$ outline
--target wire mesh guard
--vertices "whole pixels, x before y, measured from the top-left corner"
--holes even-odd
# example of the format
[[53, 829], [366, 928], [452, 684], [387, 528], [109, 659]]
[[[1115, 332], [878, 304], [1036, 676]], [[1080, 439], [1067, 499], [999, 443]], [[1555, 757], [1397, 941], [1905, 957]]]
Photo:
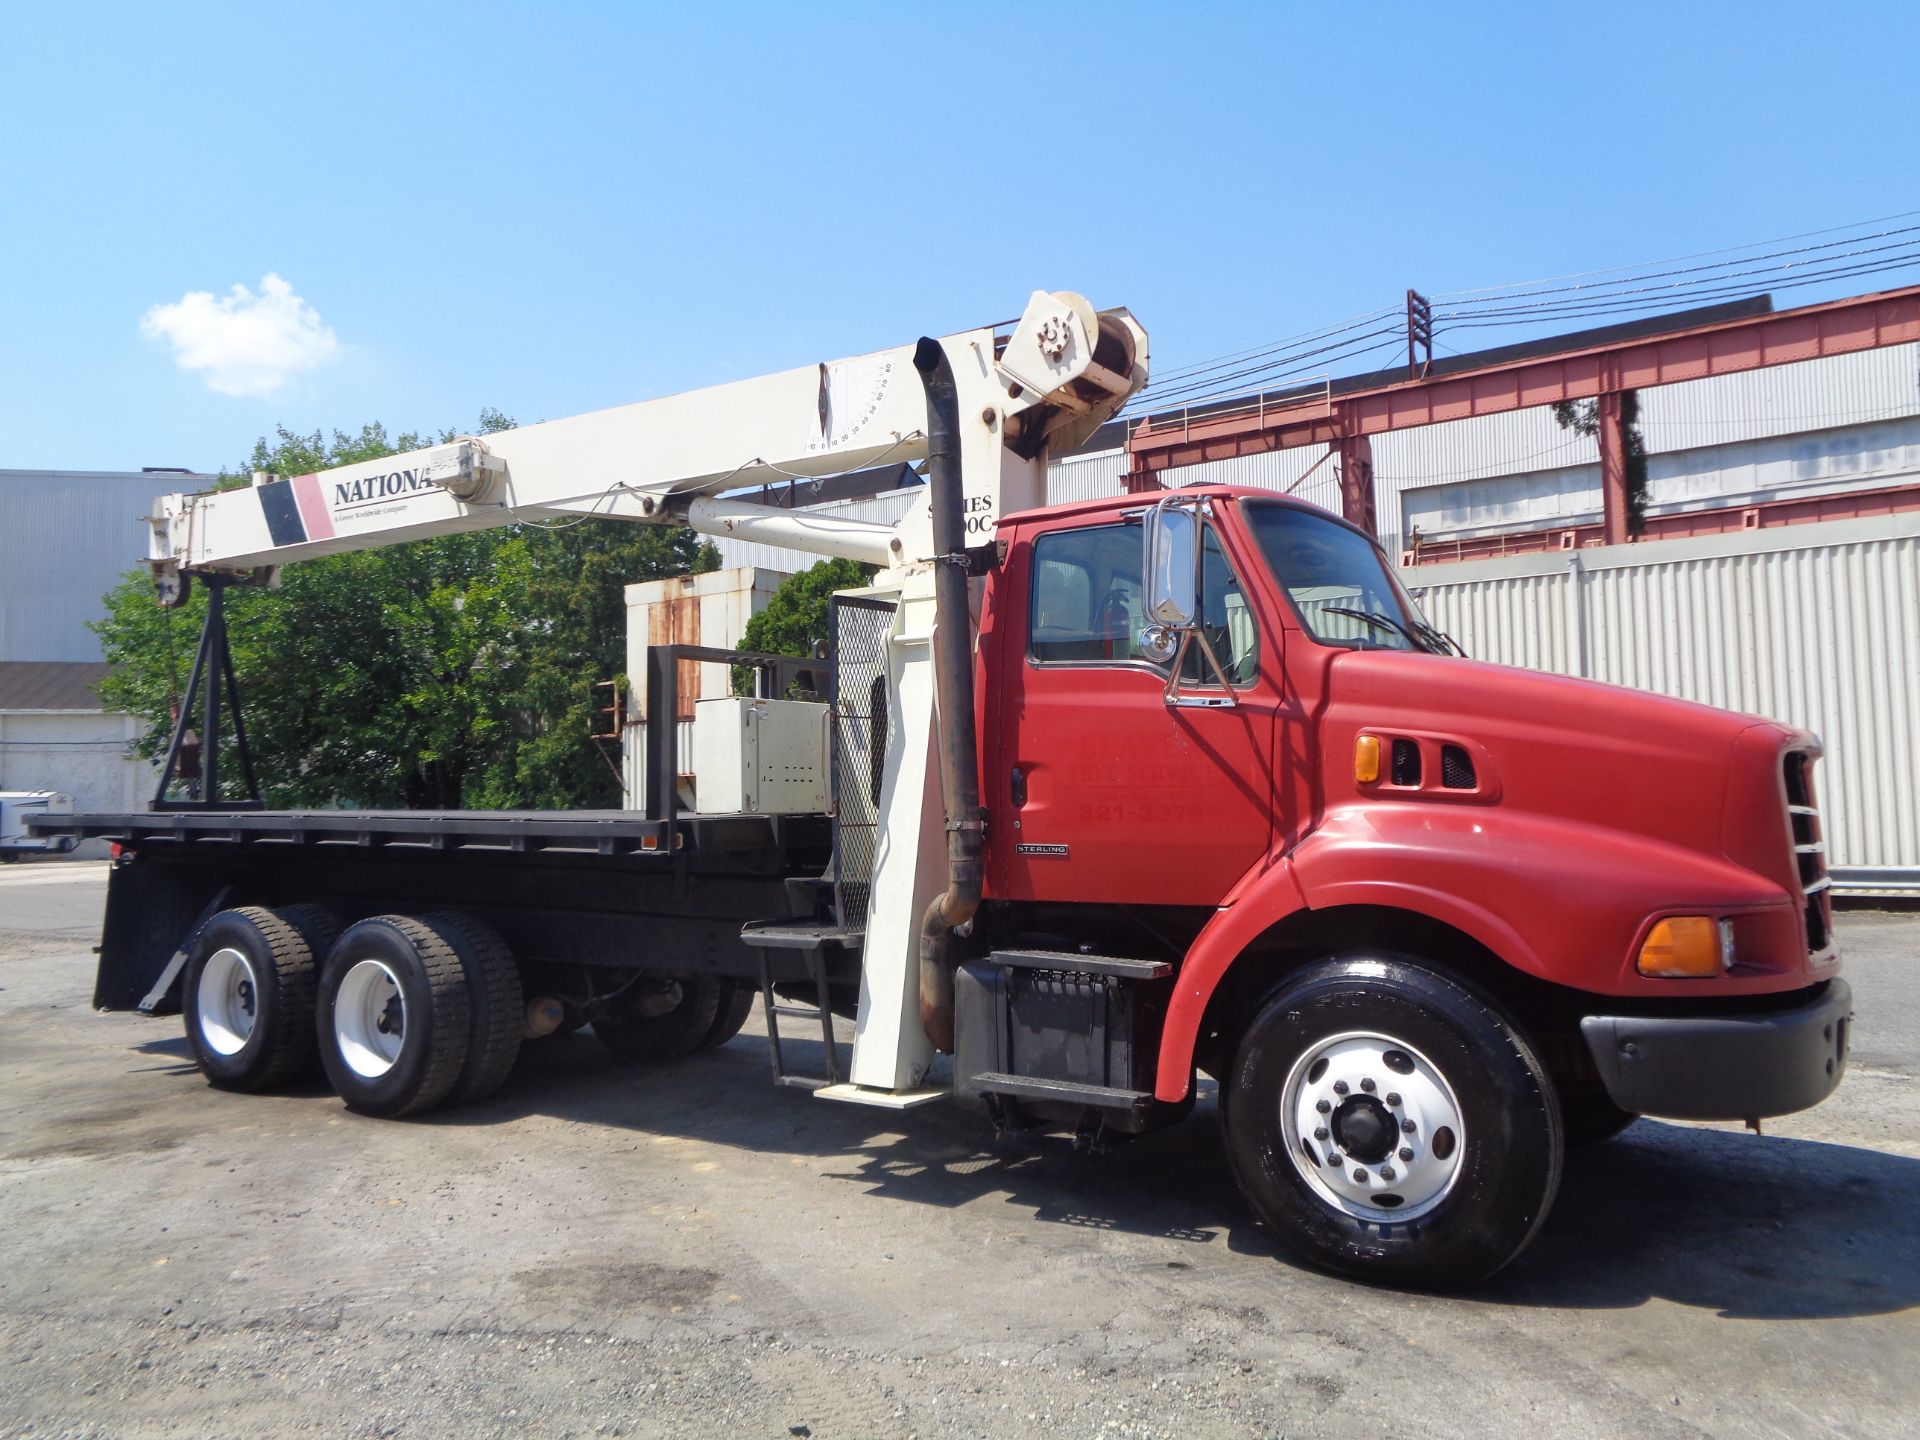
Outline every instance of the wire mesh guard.
[[895, 609], [893, 602], [863, 597], [835, 597], [832, 604], [833, 674], [834, 678], [833, 719], [834, 881], [838, 922], [848, 928], [863, 928], [866, 921], [876, 849], [879, 800], [887, 741], [888, 711], [886, 649]]

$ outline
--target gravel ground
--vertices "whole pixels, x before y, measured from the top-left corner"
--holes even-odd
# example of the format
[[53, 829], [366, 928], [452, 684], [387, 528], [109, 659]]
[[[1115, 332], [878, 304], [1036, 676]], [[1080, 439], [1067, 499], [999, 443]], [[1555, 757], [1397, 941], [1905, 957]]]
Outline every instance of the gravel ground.
[[1840, 924], [1859, 1009], [1854, 1067], [1835, 1101], [1767, 1132], [1642, 1122], [1617, 1141], [1571, 1158], [1559, 1206], [1529, 1254], [1476, 1294], [1441, 1299], [1362, 1288], [1300, 1268], [1247, 1219], [1227, 1175], [1207, 1103], [1189, 1123], [1094, 1159], [1052, 1139], [996, 1147], [981, 1113], [953, 1104], [897, 1116], [771, 1089], [757, 1026], [714, 1055], [648, 1073], [610, 1068], [589, 1035], [534, 1046], [497, 1100], [416, 1123], [364, 1121], [320, 1089], [250, 1098], [210, 1090], [191, 1067], [177, 1021], [91, 1013], [88, 1002], [105, 869], [95, 864], [37, 864], [0, 870], [0, 1434], [42, 1436], [468, 1435], [1181, 1436], [1903, 1435], [1920, 1415], [1920, 1056], [1915, 1026], [1920, 917], [1852, 912]]

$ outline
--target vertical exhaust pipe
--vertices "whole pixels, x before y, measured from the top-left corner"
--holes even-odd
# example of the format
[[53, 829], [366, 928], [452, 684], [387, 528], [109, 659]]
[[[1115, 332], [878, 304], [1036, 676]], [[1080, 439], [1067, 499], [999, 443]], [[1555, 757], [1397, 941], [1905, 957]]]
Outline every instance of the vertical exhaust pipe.
[[919, 942], [920, 1001], [922, 1026], [936, 1050], [950, 1054], [954, 1047], [954, 931], [972, 920], [981, 899], [984, 827], [981, 820], [973, 684], [973, 662], [956, 382], [948, 359], [937, 340], [921, 338], [913, 359], [927, 393], [930, 503], [935, 561], [935, 624], [932, 645], [938, 714], [937, 741], [948, 851], [948, 884], [925, 912]]

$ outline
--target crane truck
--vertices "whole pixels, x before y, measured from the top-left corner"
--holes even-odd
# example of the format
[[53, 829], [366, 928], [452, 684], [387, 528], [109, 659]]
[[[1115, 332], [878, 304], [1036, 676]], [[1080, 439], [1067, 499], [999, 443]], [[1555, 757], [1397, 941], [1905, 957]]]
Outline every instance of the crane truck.
[[[1550, 1211], [1567, 1145], [1603, 1140], [1641, 1115], [1753, 1122], [1818, 1104], [1842, 1078], [1852, 1004], [1833, 939], [1811, 734], [1781, 724], [1604, 685], [1474, 662], [1425, 621], [1372, 536], [1314, 506], [1270, 491], [1214, 485], [1045, 506], [1046, 457], [1087, 437], [1147, 383], [1147, 335], [1133, 317], [1067, 292], [1035, 292], [1019, 322], [333, 469], [158, 502], [149, 562], [163, 603], [211, 590], [196, 677], [198, 758], [180, 798], [188, 710], [150, 811], [38, 818], [39, 832], [116, 842], [94, 998], [99, 1007], [181, 1012], [198, 1066], [214, 1086], [260, 1091], [318, 1064], [351, 1110], [413, 1116], [497, 1090], [526, 1039], [584, 1023], [621, 1056], [661, 1062], [730, 1040], [760, 997], [777, 1080], [831, 1101], [909, 1109], [955, 1094], [976, 1097], [996, 1126], [1056, 1128], [1097, 1144], [1178, 1122], [1212, 1081], [1231, 1170], [1258, 1220], [1311, 1263], [1366, 1280], [1439, 1287], [1476, 1283], [1519, 1254]], [[661, 645], [648, 655], [645, 801], [627, 812], [269, 811], [255, 786], [224, 642], [222, 594], [306, 559], [451, 532], [582, 516], [677, 524], [865, 562], [875, 578], [833, 601], [830, 654], [809, 660]], [[897, 459], [925, 465], [926, 490], [897, 525], [767, 506], [740, 497], [776, 479], [833, 475]], [[678, 726], [682, 667], [719, 658], [753, 674], [753, 695], [702, 699]], [[818, 1027], [818, 1074], [795, 1073], [794, 1020]], [[849, 1057], [832, 1024], [854, 1021]]]

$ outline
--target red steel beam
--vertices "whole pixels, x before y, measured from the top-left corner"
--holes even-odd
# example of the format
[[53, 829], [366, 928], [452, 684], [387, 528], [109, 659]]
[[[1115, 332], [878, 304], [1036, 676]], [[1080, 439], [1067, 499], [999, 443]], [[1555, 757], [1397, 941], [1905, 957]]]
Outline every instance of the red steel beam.
[[1622, 394], [1616, 390], [1608, 390], [1598, 397], [1596, 416], [1601, 467], [1604, 536], [1606, 544], [1624, 544], [1630, 539], [1627, 482], [1627, 442]]
[[1340, 394], [1296, 399], [1229, 414], [1149, 416], [1128, 438], [1128, 489], [1152, 488], [1164, 470], [1313, 444], [1335, 444], [1381, 433], [1802, 361], [1920, 341], [1920, 285], [1575, 350], [1491, 364], [1482, 368]]

